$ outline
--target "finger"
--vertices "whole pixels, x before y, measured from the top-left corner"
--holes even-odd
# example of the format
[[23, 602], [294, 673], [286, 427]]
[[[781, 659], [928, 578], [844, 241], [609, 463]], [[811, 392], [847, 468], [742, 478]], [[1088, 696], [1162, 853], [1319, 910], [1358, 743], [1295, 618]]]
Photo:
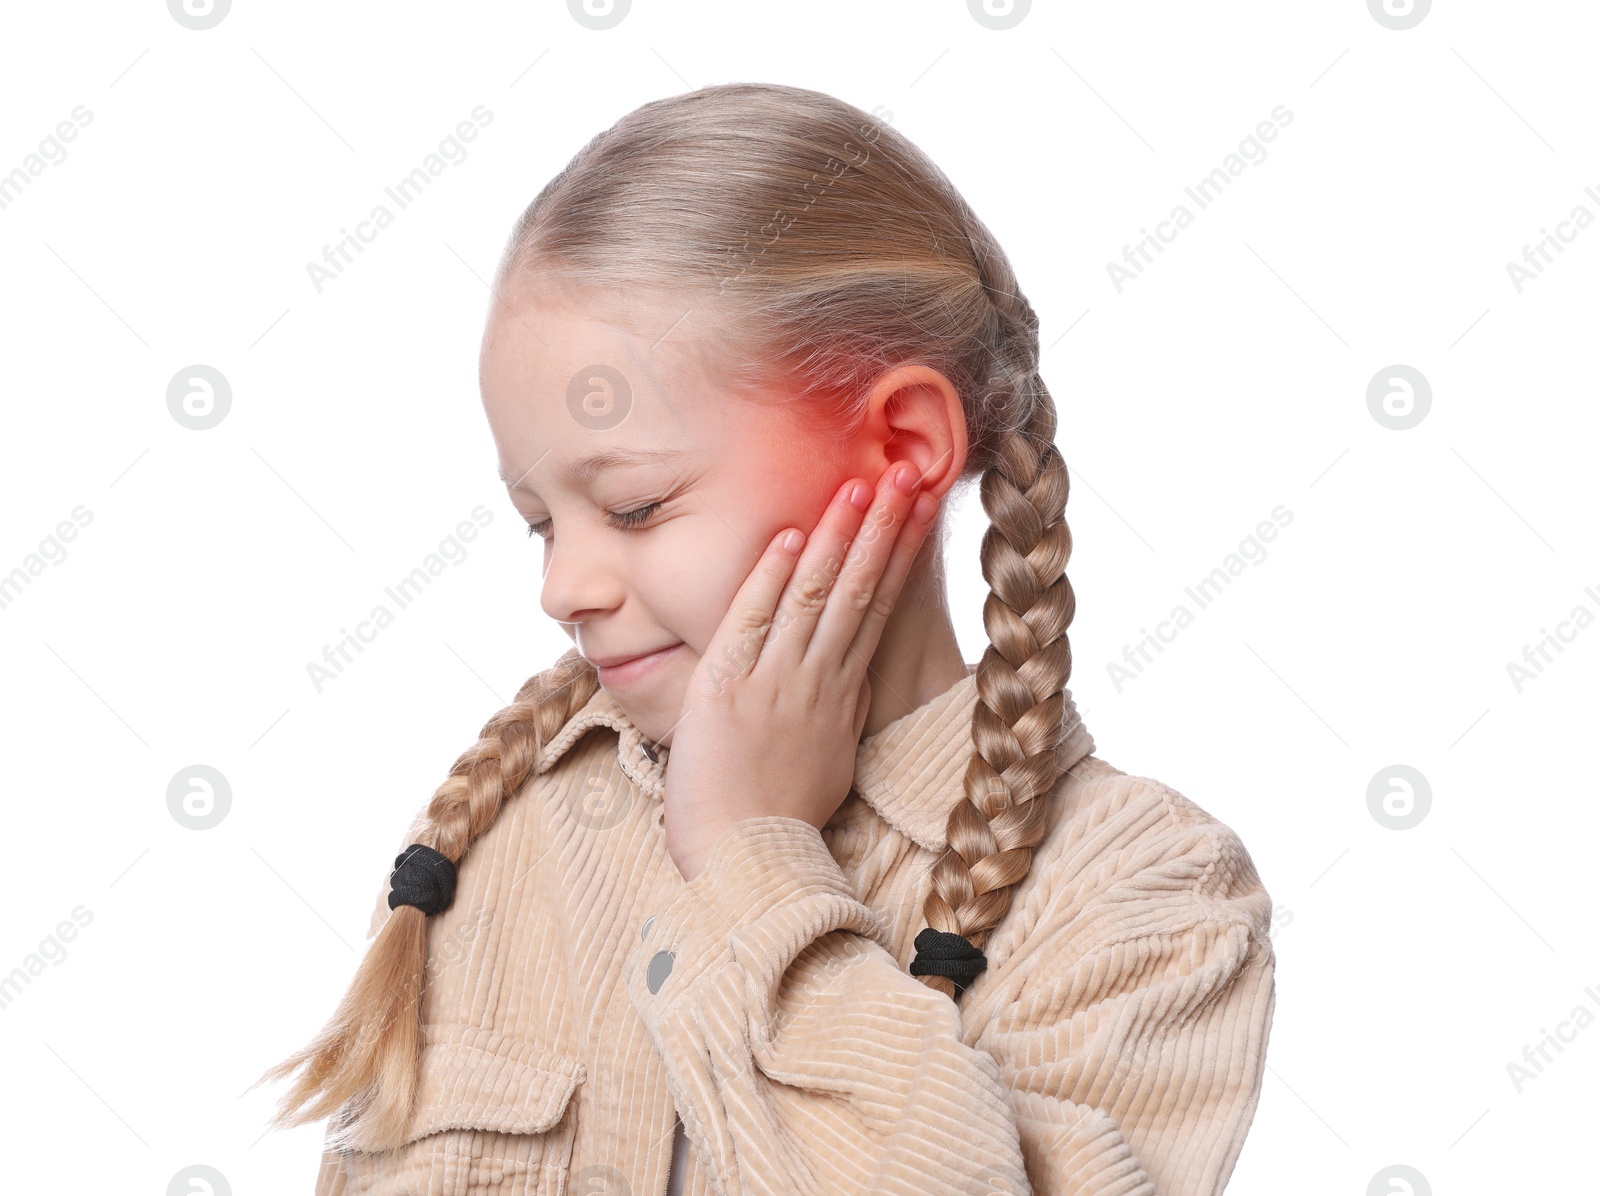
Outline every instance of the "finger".
[[858, 507], [851, 502], [852, 492], [860, 488], [869, 504], [872, 496], [871, 487], [859, 479], [849, 479], [840, 487], [811, 534], [774, 613], [774, 625], [762, 653], [763, 668], [790, 669], [797, 667], [806, 654], [807, 646], [863, 520], [866, 506]]
[[867, 675], [863, 673], [861, 685], [858, 693], [854, 724], [854, 738], [859, 742], [870, 707], [871, 697], [871, 688], [870, 681]]
[[[854, 540], [808, 646], [805, 660], [842, 666], [864, 620], [875, 607], [883, 607], [883, 615], [892, 607], [893, 595], [880, 600], [879, 585], [921, 483], [915, 467], [905, 461], [891, 466], [880, 481], [875, 501]], [[870, 653], [857, 666], [863, 670]]]
[[849, 649], [848, 660], [858, 663], [864, 671], [876, 651], [884, 626], [899, 597], [916, 556], [925, 540], [939, 507], [938, 501], [933, 495], [924, 493], [915, 498], [900, 533], [895, 539], [890, 557], [879, 580], [875, 597], [862, 617]]
[[761, 656], [763, 641], [773, 620], [774, 611], [785, 586], [792, 574], [805, 536], [797, 529], [790, 528], [781, 531], [773, 537], [735, 595], [702, 657], [707, 676], [715, 688], [748, 673]]

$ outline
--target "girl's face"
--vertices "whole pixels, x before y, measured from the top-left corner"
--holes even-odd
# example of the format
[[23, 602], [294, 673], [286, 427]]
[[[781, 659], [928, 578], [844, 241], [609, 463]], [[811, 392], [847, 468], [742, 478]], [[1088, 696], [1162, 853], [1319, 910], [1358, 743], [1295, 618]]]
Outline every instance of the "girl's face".
[[857, 475], [876, 485], [871, 454], [800, 427], [795, 406], [758, 402], [724, 389], [681, 331], [706, 325], [688, 301], [636, 300], [623, 321], [570, 292], [537, 296], [525, 287], [510, 291], [491, 316], [484, 340], [479, 374], [485, 407], [512, 502], [543, 544], [542, 610], [562, 625], [585, 657], [598, 665], [665, 649], [660, 655], [633, 665], [600, 669], [599, 679], [645, 735], [669, 746], [690, 675], [764, 547], [787, 525], [810, 532], [845, 479]]

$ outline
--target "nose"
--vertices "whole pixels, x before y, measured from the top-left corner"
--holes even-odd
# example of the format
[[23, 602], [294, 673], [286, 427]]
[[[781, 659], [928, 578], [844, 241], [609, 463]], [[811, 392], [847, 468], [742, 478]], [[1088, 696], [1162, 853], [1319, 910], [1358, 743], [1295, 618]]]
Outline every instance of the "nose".
[[607, 544], [605, 535], [570, 534], [559, 537], [546, 548], [541, 593], [541, 607], [548, 616], [568, 626], [569, 634], [575, 630], [571, 625], [596, 615], [614, 610], [620, 605], [624, 592], [622, 573], [614, 556], [615, 544]]

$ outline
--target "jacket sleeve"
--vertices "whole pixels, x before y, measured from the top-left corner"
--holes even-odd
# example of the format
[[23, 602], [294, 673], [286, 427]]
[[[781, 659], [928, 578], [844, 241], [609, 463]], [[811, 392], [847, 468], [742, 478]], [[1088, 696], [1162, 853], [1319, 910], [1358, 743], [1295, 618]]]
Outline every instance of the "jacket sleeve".
[[674, 1101], [719, 1194], [828, 1192], [917, 1196], [1216, 1196], [1228, 1180], [1257, 1103], [1274, 998], [1269, 901], [1242, 846], [1227, 828], [1214, 822], [1143, 837], [1104, 859], [1056, 862], [1064, 880], [1039, 911], [1022, 950], [999, 965], [991, 983], [1016, 995], [975, 1030], [976, 1047], [965, 1046], [958, 1006], [899, 967], [877, 916], [858, 899], [817, 831], [804, 821], [773, 816], [737, 822], [714, 845], [701, 874], [683, 886], [627, 959], [627, 989], [664, 1062]]
[[1029, 983], [984, 1028], [977, 1042], [998, 1060], [1012, 1101], [1033, 1192], [1091, 1196], [1215, 1196], [1225, 1189], [1257, 1106], [1275, 998], [1269, 902], [1243, 846], [1225, 826], [1213, 823], [1182, 846], [1159, 855], [1080, 904], [1069, 892], [1038, 928], [1038, 946], [1030, 945]]
[[701, 873], [678, 890], [625, 960], [626, 988], [663, 1062], [674, 1103], [719, 1196], [797, 1196], [825, 1191], [846, 1196], [929, 1196], [1027, 1192], [1022, 1149], [1007, 1087], [993, 1055], [963, 1044], [958, 1006], [899, 967], [877, 914], [859, 900], [816, 828], [797, 818], [764, 815], [733, 824], [714, 843]]

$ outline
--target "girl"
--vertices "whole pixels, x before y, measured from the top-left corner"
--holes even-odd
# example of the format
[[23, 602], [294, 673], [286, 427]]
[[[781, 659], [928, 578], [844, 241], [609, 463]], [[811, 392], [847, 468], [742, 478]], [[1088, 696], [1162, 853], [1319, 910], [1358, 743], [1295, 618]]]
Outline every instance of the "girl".
[[[1102, 762], [1070, 698], [1068, 481], [1038, 360], [1037, 318], [994, 239], [939, 170], [902, 136], [847, 103], [790, 86], [722, 85], [642, 106], [588, 144], [525, 210], [498, 269], [481, 359], [482, 396], [512, 500], [544, 547], [542, 606], [576, 644], [489, 721], [414, 823], [374, 915], [375, 940], [326, 1030], [267, 1076], [295, 1078], [277, 1116], [285, 1126], [331, 1116], [318, 1196], [601, 1193], [1092, 1194], [1191, 1196], [1222, 1191], [1255, 1110], [1274, 998], [1269, 899], [1239, 838], [1173, 789]], [[976, 476], [991, 524], [981, 546], [989, 645], [976, 665], [963, 662], [943, 593], [941, 506], [956, 484]]]

